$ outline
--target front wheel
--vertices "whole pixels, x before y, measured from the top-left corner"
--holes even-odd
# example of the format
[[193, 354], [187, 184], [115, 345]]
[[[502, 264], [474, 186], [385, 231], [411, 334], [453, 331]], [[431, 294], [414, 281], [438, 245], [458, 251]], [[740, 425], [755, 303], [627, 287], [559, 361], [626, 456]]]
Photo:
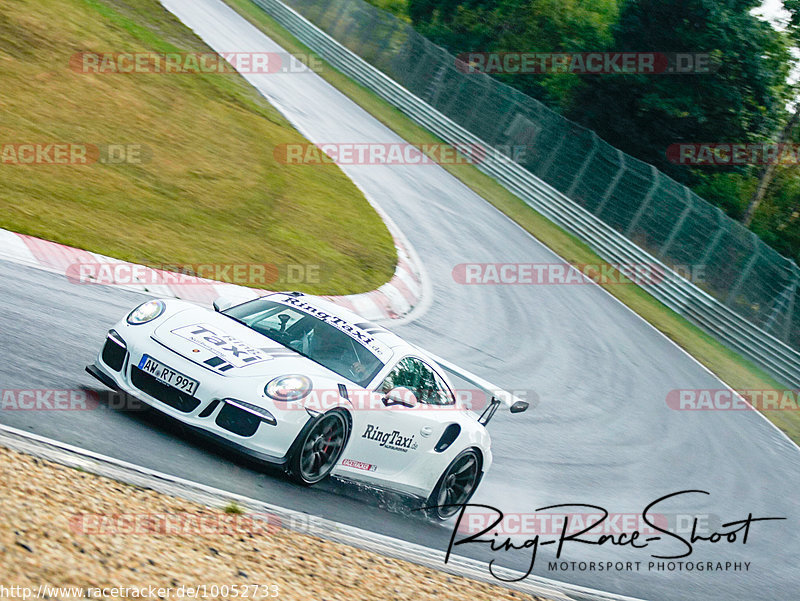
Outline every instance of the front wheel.
[[469, 500], [477, 488], [481, 473], [481, 459], [477, 451], [473, 449], [467, 449], [457, 456], [451, 463], [442, 475], [426, 503], [426, 513], [431, 519], [443, 521], [456, 514]]
[[319, 482], [326, 478], [334, 468], [343, 451], [349, 435], [349, 422], [343, 412], [334, 410], [318, 417], [300, 434], [294, 451], [289, 461], [288, 470], [290, 477], [299, 483], [310, 486]]

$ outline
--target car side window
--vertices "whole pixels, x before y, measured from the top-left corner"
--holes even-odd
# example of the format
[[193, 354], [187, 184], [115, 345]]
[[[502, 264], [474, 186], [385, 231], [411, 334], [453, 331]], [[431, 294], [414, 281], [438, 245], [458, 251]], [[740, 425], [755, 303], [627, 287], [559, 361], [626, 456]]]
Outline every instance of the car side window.
[[397, 387], [406, 387], [414, 393], [420, 403], [439, 405], [453, 404], [454, 400], [448, 388], [440, 376], [433, 371], [429, 366], [419, 359], [412, 357], [404, 357], [392, 370], [386, 377], [381, 385], [380, 390], [384, 394]]
[[410, 362], [410, 358], [407, 357], [398, 362], [386, 377], [381, 385], [380, 390], [384, 394], [397, 387], [406, 387], [413, 391], [415, 390], [415, 384], [413, 367]]
[[441, 402], [438, 404], [455, 404], [455, 398], [450, 388], [439, 374], [435, 373], [435, 376], [437, 388]]

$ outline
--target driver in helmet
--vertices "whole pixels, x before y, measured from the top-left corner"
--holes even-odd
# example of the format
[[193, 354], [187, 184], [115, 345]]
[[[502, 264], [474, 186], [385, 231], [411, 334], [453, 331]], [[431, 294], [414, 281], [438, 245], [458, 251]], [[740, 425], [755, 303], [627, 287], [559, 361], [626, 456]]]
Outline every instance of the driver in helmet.
[[357, 344], [349, 339], [346, 334], [341, 333], [334, 327], [324, 323], [318, 323], [313, 329], [309, 346], [309, 356], [338, 372], [349, 372], [358, 379], [364, 376], [365, 368], [355, 355], [348, 344]]

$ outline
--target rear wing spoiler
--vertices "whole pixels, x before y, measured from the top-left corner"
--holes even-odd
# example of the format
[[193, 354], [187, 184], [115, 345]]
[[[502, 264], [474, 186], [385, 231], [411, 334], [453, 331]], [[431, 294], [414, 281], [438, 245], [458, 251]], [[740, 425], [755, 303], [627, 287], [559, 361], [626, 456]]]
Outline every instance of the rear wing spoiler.
[[479, 422], [484, 426], [488, 424], [496, 412], [500, 404], [505, 404], [511, 413], [521, 413], [528, 409], [529, 403], [498, 387], [477, 375], [462, 368], [442, 358], [427, 352], [429, 356], [433, 359], [446, 371], [466, 381], [480, 389], [490, 397], [491, 401], [479, 418]]

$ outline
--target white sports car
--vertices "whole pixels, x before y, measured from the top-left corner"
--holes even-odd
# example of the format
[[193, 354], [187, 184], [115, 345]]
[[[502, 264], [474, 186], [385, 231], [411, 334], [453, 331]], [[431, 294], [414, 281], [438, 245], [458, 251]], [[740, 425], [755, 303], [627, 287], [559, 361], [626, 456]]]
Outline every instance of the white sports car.
[[[275, 293], [239, 304], [218, 298], [213, 311], [181, 300], [151, 300], [140, 305], [111, 329], [95, 363], [85, 369], [109, 387], [121, 390], [223, 444], [268, 463], [282, 466], [292, 478], [306, 485], [316, 484], [331, 474], [422, 499], [432, 519], [447, 519], [469, 500], [492, 462], [490, 438], [485, 426], [501, 402], [494, 397], [480, 416], [461, 405], [441, 367], [426, 353], [384, 329], [327, 300], [298, 293]], [[513, 413], [526, 410], [526, 402], [505, 400]]]

